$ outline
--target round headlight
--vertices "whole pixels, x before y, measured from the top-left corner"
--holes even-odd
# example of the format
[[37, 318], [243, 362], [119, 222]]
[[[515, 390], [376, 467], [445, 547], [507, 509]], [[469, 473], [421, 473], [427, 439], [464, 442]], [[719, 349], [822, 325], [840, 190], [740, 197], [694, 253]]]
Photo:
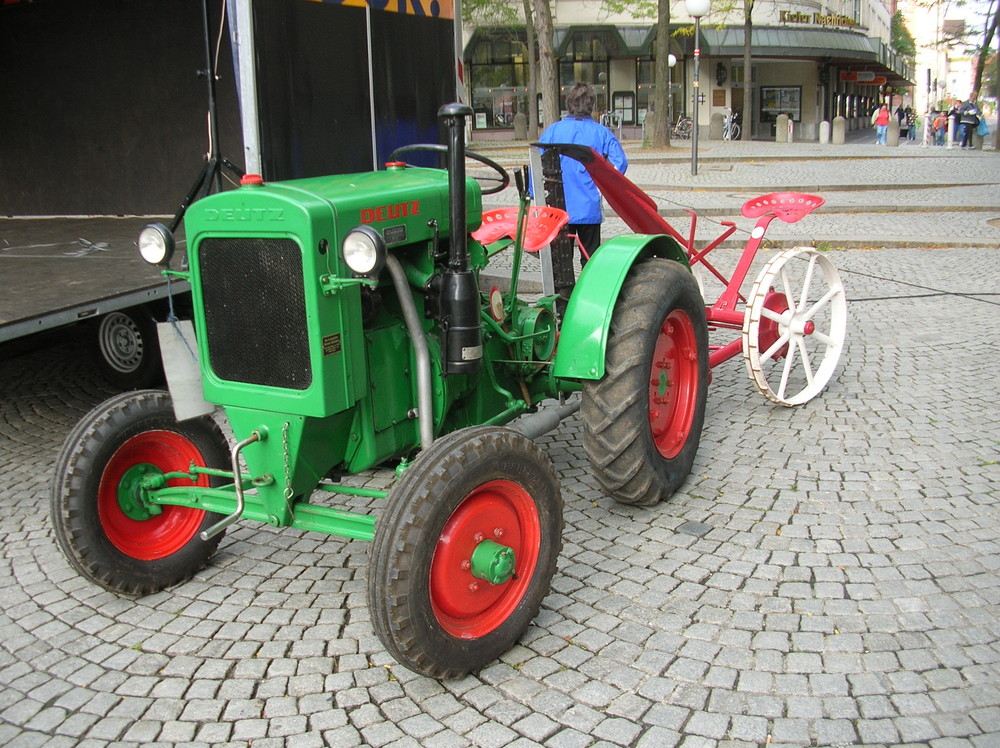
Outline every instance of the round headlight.
[[367, 226], [360, 226], [347, 234], [342, 243], [342, 255], [345, 262], [354, 273], [360, 275], [375, 275], [380, 271], [386, 257], [386, 249], [384, 241], [378, 232]]
[[154, 265], [167, 265], [170, 261], [174, 252], [175, 244], [173, 235], [167, 227], [159, 223], [152, 223], [145, 226], [140, 233], [137, 244], [140, 254], [145, 261]]

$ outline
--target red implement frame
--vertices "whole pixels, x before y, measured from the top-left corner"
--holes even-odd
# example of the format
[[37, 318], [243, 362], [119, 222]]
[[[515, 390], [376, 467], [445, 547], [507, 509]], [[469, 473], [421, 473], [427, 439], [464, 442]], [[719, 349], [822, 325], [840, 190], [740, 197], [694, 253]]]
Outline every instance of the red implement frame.
[[[590, 147], [564, 144], [538, 144], [542, 147], [556, 149], [561, 154], [575, 159], [583, 164], [609, 205], [635, 233], [665, 234], [673, 238], [686, 251], [692, 268], [700, 264], [726, 287], [714, 304], [706, 307], [706, 316], [710, 328], [743, 330], [744, 310], [737, 310], [737, 304], [746, 304], [747, 300], [740, 292], [770, 222], [776, 218], [788, 223], [796, 222], [826, 202], [821, 197], [799, 193], [773, 193], [749, 200], [742, 206], [742, 216], [758, 219], [732, 276], [727, 278], [706, 259], [707, 255], [736, 231], [735, 222], [721, 221], [725, 228], [721, 235], [699, 250], [695, 245], [697, 215], [693, 210], [687, 210], [691, 217], [688, 237], [682, 236], [660, 215], [655, 201], [616, 169], [606, 160]], [[712, 346], [708, 363], [713, 367], [738, 355], [742, 349], [742, 339], [738, 338], [729, 344]]]

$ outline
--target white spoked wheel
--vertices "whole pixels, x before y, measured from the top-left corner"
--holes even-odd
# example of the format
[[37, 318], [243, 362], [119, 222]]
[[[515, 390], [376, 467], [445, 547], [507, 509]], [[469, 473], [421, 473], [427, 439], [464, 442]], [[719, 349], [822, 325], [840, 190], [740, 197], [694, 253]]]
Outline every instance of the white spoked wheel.
[[781, 252], [767, 263], [755, 282], [748, 299], [743, 326], [743, 351], [750, 377], [763, 394], [773, 402], [786, 406], [802, 405], [821, 392], [832, 376], [842, 351], [846, 335], [847, 304], [844, 287], [837, 269], [829, 259], [811, 247], [795, 247]]

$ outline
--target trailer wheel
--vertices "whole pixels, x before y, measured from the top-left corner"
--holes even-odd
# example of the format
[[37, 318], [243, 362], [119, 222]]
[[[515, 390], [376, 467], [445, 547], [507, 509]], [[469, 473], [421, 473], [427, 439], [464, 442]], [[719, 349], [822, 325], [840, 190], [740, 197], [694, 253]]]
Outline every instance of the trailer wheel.
[[762, 270], [750, 292], [743, 325], [743, 352], [749, 375], [762, 394], [775, 403], [788, 407], [806, 403], [822, 391], [832, 376], [844, 346], [847, 322], [847, 301], [843, 283], [835, 266], [827, 257], [810, 247], [795, 247], [783, 251], [771, 259]]
[[584, 428], [583, 444], [598, 482], [618, 503], [650, 506], [674, 493], [689, 475], [697, 450], [704, 418], [708, 383], [708, 339], [703, 300], [694, 277], [682, 265], [665, 259], [651, 258], [635, 265], [626, 280], [614, 309], [607, 346], [605, 375], [601, 380], [584, 382], [581, 416]]
[[562, 502], [554, 469], [548, 456], [524, 435], [506, 428], [479, 426], [457, 431], [437, 441], [417, 458], [390, 494], [383, 515], [378, 519], [371, 555], [368, 596], [374, 628], [389, 653], [412, 671], [438, 678], [460, 677], [489, 663], [511, 647], [525, 631], [547, 593], [561, 546]]
[[[51, 514], [56, 540], [72, 565], [90, 580], [114, 592], [132, 595], [147, 594], [184, 581], [205, 566], [221, 540], [221, 534], [203, 542], [197, 534], [219, 520], [221, 515], [187, 507], [175, 506], [150, 507], [137, 499], [138, 483], [149, 474], [188, 470], [191, 463], [222, 469], [229, 464], [226, 440], [215, 423], [209, 416], [177, 423], [168, 393], [150, 390], [125, 393], [109, 399], [88, 413], [69, 434], [57, 459], [51, 495]], [[201, 475], [195, 485], [210, 486], [209, 476]], [[193, 485], [185, 480], [170, 480], [167, 485]]]
[[116, 386], [125, 389], [140, 389], [162, 382], [162, 366], [159, 353], [155, 323], [149, 311], [144, 306], [107, 313], [95, 322], [96, 364], [103, 377]]

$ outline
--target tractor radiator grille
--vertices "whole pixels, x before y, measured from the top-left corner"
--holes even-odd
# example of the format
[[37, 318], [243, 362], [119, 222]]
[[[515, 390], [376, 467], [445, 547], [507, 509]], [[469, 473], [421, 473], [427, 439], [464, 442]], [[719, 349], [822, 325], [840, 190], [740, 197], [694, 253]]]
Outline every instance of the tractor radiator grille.
[[230, 238], [207, 238], [200, 243], [199, 260], [210, 363], [215, 374], [223, 380], [298, 390], [308, 389], [312, 379], [309, 357], [301, 250], [292, 239]]

